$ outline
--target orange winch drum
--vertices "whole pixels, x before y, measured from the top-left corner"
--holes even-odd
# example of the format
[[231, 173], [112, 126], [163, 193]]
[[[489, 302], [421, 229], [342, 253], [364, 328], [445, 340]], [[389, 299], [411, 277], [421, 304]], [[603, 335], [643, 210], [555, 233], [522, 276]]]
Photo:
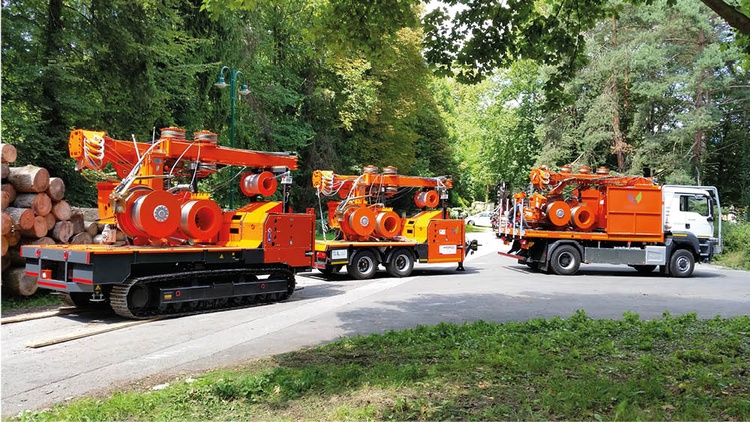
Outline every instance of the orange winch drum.
[[392, 211], [385, 211], [378, 213], [376, 218], [375, 233], [377, 236], [390, 239], [400, 234], [401, 228], [401, 219], [398, 214]]
[[415, 204], [420, 208], [428, 207], [432, 208], [436, 207], [439, 203], [439, 196], [436, 190], [429, 190], [427, 191], [423, 191], [415, 193]]
[[168, 192], [164, 191], [154, 191], [136, 199], [133, 205], [132, 210], [133, 223], [137, 229], [148, 234], [149, 237], [164, 238], [174, 233], [179, 224], [180, 216], [180, 206], [175, 196]]
[[273, 173], [269, 171], [264, 171], [260, 173], [246, 173], [242, 178], [240, 185], [242, 193], [249, 197], [257, 195], [270, 196], [274, 194], [277, 188], [277, 182]]
[[554, 225], [558, 227], [563, 227], [568, 224], [569, 221], [571, 221], [571, 210], [569, 204], [563, 201], [555, 201], [548, 204], [546, 208], [546, 212], [548, 220]]
[[364, 207], [353, 207], [346, 210], [344, 216], [345, 216], [346, 226], [357, 235], [362, 237], [366, 237], [373, 233], [376, 223], [376, 217], [374, 211]]
[[148, 237], [148, 234], [137, 228], [134, 223], [134, 218], [133, 207], [137, 200], [142, 197], [153, 191], [149, 188], [135, 188], [125, 200], [124, 212], [116, 213], [116, 217], [117, 227], [129, 237], [133, 238], [138, 237]]
[[591, 229], [594, 225], [596, 221], [596, 215], [592, 212], [591, 207], [584, 203], [581, 203], [571, 209], [571, 221], [574, 226], [582, 230], [587, 230]]
[[180, 228], [187, 236], [200, 242], [208, 241], [217, 235], [221, 229], [222, 219], [222, 211], [214, 201], [206, 199], [201, 199], [197, 200], [192, 200], [182, 205], [181, 209]]

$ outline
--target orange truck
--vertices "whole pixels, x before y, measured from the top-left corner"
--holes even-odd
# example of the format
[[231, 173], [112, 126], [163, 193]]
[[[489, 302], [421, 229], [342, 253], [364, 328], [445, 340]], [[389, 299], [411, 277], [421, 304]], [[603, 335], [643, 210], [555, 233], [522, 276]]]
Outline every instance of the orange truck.
[[[287, 299], [295, 290], [295, 272], [311, 269], [315, 232], [315, 216], [310, 213], [290, 213], [285, 201], [291, 180], [290, 171], [297, 169], [297, 157], [291, 154], [242, 150], [218, 146], [216, 134], [206, 131], [196, 132], [190, 141], [181, 128], [164, 128], [158, 139], [146, 142], [116, 140], [99, 131], [75, 130], [69, 136], [69, 154], [78, 161], [77, 170], [92, 170], [107, 179], [97, 184], [99, 221], [106, 224], [101, 244], [83, 245], [22, 246], [22, 256], [26, 258], [26, 275], [37, 278], [39, 287], [64, 293], [68, 301], [79, 307], [105, 304], [124, 317], [139, 319], [157, 316], [176, 316]], [[198, 190], [198, 183], [227, 165], [248, 170], [240, 175], [240, 189], [251, 201], [237, 210], [222, 210], [209, 194]], [[283, 192], [282, 202], [265, 199], [276, 192], [280, 178]]]
[[544, 166], [531, 170], [530, 179], [532, 188], [530, 193], [520, 192], [503, 207], [503, 220], [496, 235], [512, 247], [508, 253], [500, 253], [532, 268], [562, 275], [575, 275], [582, 263], [626, 264], [640, 272], [649, 273], [658, 268], [662, 274], [678, 277], [692, 276], [696, 262], [708, 262], [722, 250], [721, 227], [721, 212], [718, 192], [715, 187], [660, 185], [651, 177], [614, 175], [607, 168], [601, 167], [593, 172], [585, 165], [573, 173], [572, 166], [563, 166], [558, 173]]
[[[324, 237], [330, 228], [332, 239], [316, 240], [313, 266], [326, 276], [339, 271], [345, 266], [349, 275], [356, 279], [368, 279], [374, 277], [379, 265], [384, 266], [390, 276], [405, 277], [411, 275], [415, 262], [426, 263], [458, 263], [458, 269], [462, 271], [465, 254], [477, 250], [477, 241], [466, 242], [464, 221], [448, 218], [446, 202], [453, 181], [448, 177], [420, 177], [399, 175], [395, 167], [384, 167], [382, 174], [376, 166], [366, 166], [361, 175], [341, 175], [325, 170], [316, 170], [312, 177], [312, 183], [319, 197], [334, 197], [327, 204], [328, 218], [321, 216], [324, 226]], [[401, 217], [388, 203], [415, 190], [413, 197], [416, 205], [422, 211], [410, 217]]]

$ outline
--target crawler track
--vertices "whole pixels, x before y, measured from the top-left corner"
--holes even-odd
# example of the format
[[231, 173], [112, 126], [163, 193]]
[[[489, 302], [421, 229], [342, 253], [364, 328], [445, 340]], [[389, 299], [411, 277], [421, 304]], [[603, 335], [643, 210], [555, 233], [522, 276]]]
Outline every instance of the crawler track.
[[[148, 319], [156, 317], [174, 317], [199, 314], [225, 309], [242, 308], [258, 304], [278, 302], [285, 300], [292, 294], [295, 288], [295, 280], [293, 272], [286, 267], [266, 268], [257, 269], [237, 269], [205, 270], [143, 276], [129, 279], [123, 284], [114, 286], [110, 295], [110, 305], [118, 315], [132, 319]], [[228, 293], [224, 296], [173, 303], [159, 302], [165, 290], [175, 290], [218, 285]], [[269, 275], [268, 279], [258, 279], [258, 275]]]

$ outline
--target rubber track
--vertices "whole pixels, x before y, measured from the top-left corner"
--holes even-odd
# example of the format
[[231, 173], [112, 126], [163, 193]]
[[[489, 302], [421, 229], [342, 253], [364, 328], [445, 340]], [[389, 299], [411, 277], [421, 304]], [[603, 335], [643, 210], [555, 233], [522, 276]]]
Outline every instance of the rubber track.
[[[269, 268], [265, 267], [261, 269], [246, 269], [204, 270], [145, 276], [128, 279], [122, 284], [114, 286], [110, 294], [110, 304], [115, 313], [128, 319], [148, 319], [158, 317], [177, 317], [207, 313], [227, 309], [239, 309], [262, 304], [278, 302], [285, 300], [293, 293], [295, 285], [294, 274], [286, 267]], [[264, 302], [249, 301], [246, 295], [239, 304], [231, 299], [222, 304], [218, 299], [211, 300], [211, 306], [205, 308], [206, 300], [199, 300], [199, 307], [191, 308], [187, 303], [183, 303], [183, 307], [179, 311], [175, 311], [171, 305], [165, 310], [161, 310], [157, 307], [148, 308], [135, 314], [130, 310], [127, 304], [127, 297], [131, 287], [139, 283], [148, 284], [167, 282], [174, 282], [184, 279], [194, 280], [198, 276], [205, 275], [210, 278], [226, 277], [235, 278], [241, 275], [265, 275], [280, 272], [288, 274], [290, 285], [287, 290], [287, 294], [271, 298], [267, 296]]]

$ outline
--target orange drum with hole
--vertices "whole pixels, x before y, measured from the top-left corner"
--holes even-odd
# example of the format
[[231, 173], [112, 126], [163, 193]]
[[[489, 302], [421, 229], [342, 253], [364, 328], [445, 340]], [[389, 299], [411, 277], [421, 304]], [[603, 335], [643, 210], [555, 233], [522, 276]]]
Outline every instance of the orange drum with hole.
[[347, 209], [344, 213], [345, 228], [351, 232], [349, 233], [362, 237], [366, 237], [373, 233], [376, 223], [376, 214], [371, 210], [364, 207], [352, 207]]
[[247, 173], [243, 175], [240, 183], [240, 187], [243, 194], [249, 197], [256, 196], [254, 195], [270, 196], [274, 194], [277, 188], [277, 181], [273, 173], [269, 171], [265, 171], [260, 173]]
[[172, 234], [178, 227], [180, 220], [180, 206], [175, 196], [168, 192], [164, 191], [153, 191], [135, 200], [132, 209], [133, 222], [136, 228], [147, 234], [150, 238], [163, 238]]
[[415, 204], [420, 208], [428, 207], [432, 208], [436, 207], [439, 203], [439, 195], [437, 191], [433, 190], [429, 190], [415, 193]]
[[375, 233], [377, 236], [390, 239], [400, 234], [401, 228], [401, 219], [398, 214], [392, 211], [379, 212], [376, 218], [376, 222]]
[[575, 227], [584, 230], [588, 230], [592, 228], [596, 222], [596, 215], [592, 212], [591, 207], [584, 203], [579, 204], [571, 209], [571, 221]]
[[213, 201], [208, 199], [202, 199], [188, 201], [182, 205], [181, 209], [180, 228], [187, 236], [199, 242], [205, 242], [216, 236], [221, 228], [222, 218], [222, 212], [218, 205]]
[[569, 205], [563, 201], [555, 201], [547, 205], [546, 210], [547, 217], [550, 222], [554, 225], [558, 227], [562, 227], [568, 224], [570, 220], [571, 214], [571, 210]]

